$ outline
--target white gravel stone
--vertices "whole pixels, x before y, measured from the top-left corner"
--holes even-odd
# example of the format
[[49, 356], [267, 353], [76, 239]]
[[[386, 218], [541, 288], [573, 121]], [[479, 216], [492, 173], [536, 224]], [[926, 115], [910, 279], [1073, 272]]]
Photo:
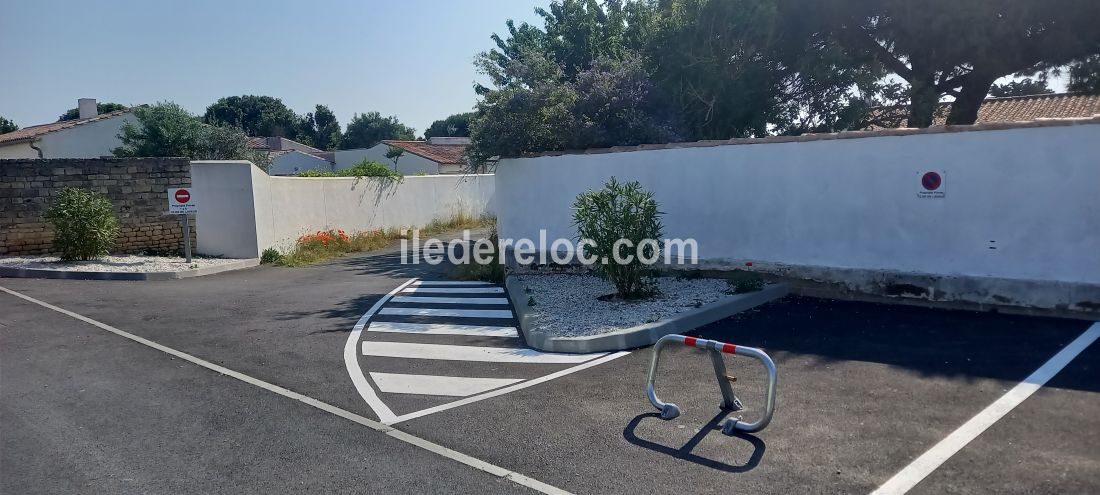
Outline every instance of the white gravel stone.
[[192, 263], [188, 264], [183, 257], [146, 256], [138, 255], [110, 255], [94, 261], [84, 261], [62, 262], [55, 256], [8, 256], [0, 257], [0, 266], [14, 268], [56, 270], [65, 271], [104, 272], [131, 272], [138, 273], [161, 272], [175, 272], [221, 265], [241, 261], [236, 259], [208, 258], [193, 258]]
[[[656, 279], [659, 294], [653, 298], [640, 301], [600, 301], [598, 297], [616, 292], [613, 285], [592, 275], [574, 274], [540, 274], [536, 275], [520, 275], [519, 279], [536, 303], [531, 308], [535, 327], [551, 335], [569, 337], [598, 335], [664, 319], [671, 316], [715, 301], [727, 295], [728, 283], [723, 279], [682, 279], [663, 277]], [[528, 301], [517, 301], [518, 305]]]

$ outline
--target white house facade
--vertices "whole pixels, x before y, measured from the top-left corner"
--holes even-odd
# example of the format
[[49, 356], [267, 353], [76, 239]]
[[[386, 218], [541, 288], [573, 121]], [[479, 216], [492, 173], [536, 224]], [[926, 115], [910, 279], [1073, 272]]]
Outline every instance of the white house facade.
[[80, 99], [80, 119], [28, 127], [4, 134], [0, 134], [0, 159], [67, 158], [95, 158], [112, 155], [113, 150], [122, 145], [118, 135], [126, 122], [137, 122], [130, 111], [124, 110], [97, 115], [95, 111], [96, 105], [94, 99]]

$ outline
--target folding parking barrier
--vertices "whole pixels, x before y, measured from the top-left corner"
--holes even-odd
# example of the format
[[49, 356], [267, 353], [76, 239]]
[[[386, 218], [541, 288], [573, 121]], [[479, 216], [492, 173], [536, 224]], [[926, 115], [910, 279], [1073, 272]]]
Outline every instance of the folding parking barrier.
[[777, 374], [775, 364], [765, 352], [759, 349], [675, 334], [671, 334], [660, 338], [654, 346], [647, 384], [647, 392], [650, 402], [661, 411], [661, 419], [670, 420], [680, 416], [680, 410], [675, 404], [662, 402], [655, 394], [654, 385], [661, 351], [669, 342], [675, 342], [699, 349], [706, 350], [710, 356], [714, 370], [723, 398], [721, 409], [736, 411], [742, 409], [742, 404], [733, 392], [731, 382], [735, 379], [727, 375], [722, 353], [752, 357], [760, 361], [767, 370], [768, 376], [764, 413], [762, 417], [754, 422], [743, 422], [740, 417], [728, 419], [721, 424], [721, 431], [730, 436], [736, 431], [757, 432], [765, 428], [771, 420], [775, 405]]

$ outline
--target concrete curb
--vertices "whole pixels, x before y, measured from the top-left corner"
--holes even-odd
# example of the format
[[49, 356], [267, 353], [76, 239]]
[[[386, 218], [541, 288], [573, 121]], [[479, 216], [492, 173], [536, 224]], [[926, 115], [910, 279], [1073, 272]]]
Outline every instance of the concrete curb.
[[589, 353], [624, 350], [652, 345], [662, 336], [675, 333], [686, 333], [694, 329], [785, 296], [789, 288], [784, 284], [772, 284], [757, 292], [728, 296], [699, 308], [680, 313], [666, 319], [600, 335], [580, 337], [555, 337], [534, 329], [533, 311], [527, 304], [528, 296], [520, 279], [511, 275], [506, 278], [506, 292], [513, 305], [520, 328], [527, 345], [541, 351], [564, 353]]
[[229, 271], [258, 266], [260, 263], [258, 258], [251, 258], [220, 265], [173, 272], [96, 272], [0, 267], [0, 278], [35, 278], [81, 280], [114, 280], [137, 281], [158, 281], [180, 279], [214, 274]]

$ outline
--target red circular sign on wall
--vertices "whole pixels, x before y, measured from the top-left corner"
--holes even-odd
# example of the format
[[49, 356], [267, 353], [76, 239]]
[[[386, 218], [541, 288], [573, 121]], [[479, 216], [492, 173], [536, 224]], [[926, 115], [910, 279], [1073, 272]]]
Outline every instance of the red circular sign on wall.
[[921, 181], [924, 188], [929, 191], [934, 191], [938, 189], [942, 184], [942, 178], [939, 173], [935, 172], [926, 172], [922, 177]]
[[186, 203], [190, 200], [191, 196], [188, 190], [184, 189], [178, 189], [175, 194], [175, 200], [180, 203]]

